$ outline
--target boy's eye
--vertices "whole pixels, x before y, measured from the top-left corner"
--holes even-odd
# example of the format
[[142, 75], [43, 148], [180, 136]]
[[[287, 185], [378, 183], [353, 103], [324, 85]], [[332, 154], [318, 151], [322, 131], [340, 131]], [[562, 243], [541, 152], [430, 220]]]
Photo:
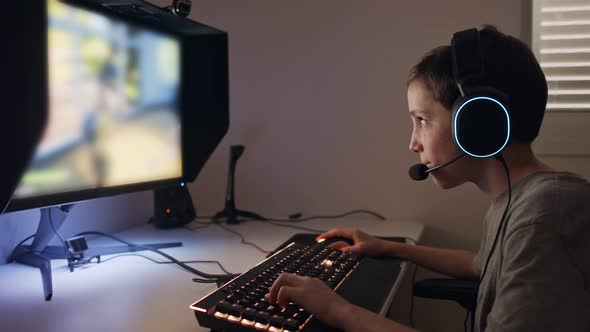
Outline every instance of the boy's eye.
[[424, 127], [426, 123], [426, 120], [424, 118], [420, 117], [417, 118], [417, 119], [419, 123], [420, 127]]

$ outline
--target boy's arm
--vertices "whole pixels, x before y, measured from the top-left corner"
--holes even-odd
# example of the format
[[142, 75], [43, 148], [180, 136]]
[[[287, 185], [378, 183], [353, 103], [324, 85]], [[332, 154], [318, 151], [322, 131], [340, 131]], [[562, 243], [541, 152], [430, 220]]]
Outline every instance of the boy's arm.
[[475, 257], [475, 253], [463, 250], [445, 249], [423, 246], [413, 245], [390, 241], [385, 242], [385, 252], [392, 256], [396, 256], [413, 262], [416, 264], [431, 270], [456, 278], [464, 278], [477, 279], [480, 275], [474, 270], [473, 261]]

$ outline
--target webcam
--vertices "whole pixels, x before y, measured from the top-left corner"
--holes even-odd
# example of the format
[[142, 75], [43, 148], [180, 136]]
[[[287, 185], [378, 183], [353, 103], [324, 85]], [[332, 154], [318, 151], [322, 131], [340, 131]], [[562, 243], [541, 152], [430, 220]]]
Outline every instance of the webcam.
[[169, 7], [171, 12], [175, 15], [183, 17], [187, 17], [190, 13], [192, 4], [191, 5], [191, 0], [173, 0], [173, 1], [170, 7]]

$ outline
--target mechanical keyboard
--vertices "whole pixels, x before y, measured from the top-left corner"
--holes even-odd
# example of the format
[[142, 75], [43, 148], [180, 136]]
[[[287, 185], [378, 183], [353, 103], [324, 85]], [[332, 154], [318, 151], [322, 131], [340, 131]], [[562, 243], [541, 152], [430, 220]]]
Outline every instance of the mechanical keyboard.
[[400, 271], [400, 260], [393, 258], [371, 258], [343, 252], [318, 244], [308, 245], [292, 242], [251, 269], [227, 283], [215, 291], [194, 303], [191, 306], [200, 325], [216, 331], [236, 331], [305, 332], [333, 330], [320, 322], [298, 305], [292, 302], [284, 309], [275, 304], [267, 302], [264, 297], [275, 280], [283, 271], [320, 279], [350, 302], [377, 313], [385, 303], [387, 296], [391, 291]]

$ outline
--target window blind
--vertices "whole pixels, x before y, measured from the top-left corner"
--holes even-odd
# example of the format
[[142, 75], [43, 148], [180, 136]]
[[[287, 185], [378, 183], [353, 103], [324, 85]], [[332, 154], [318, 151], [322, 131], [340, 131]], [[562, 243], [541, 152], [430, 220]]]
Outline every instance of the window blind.
[[570, 111], [590, 112], [590, 0], [533, 0], [532, 13], [532, 48], [546, 76], [549, 92], [547, 107], [548, 111]]

